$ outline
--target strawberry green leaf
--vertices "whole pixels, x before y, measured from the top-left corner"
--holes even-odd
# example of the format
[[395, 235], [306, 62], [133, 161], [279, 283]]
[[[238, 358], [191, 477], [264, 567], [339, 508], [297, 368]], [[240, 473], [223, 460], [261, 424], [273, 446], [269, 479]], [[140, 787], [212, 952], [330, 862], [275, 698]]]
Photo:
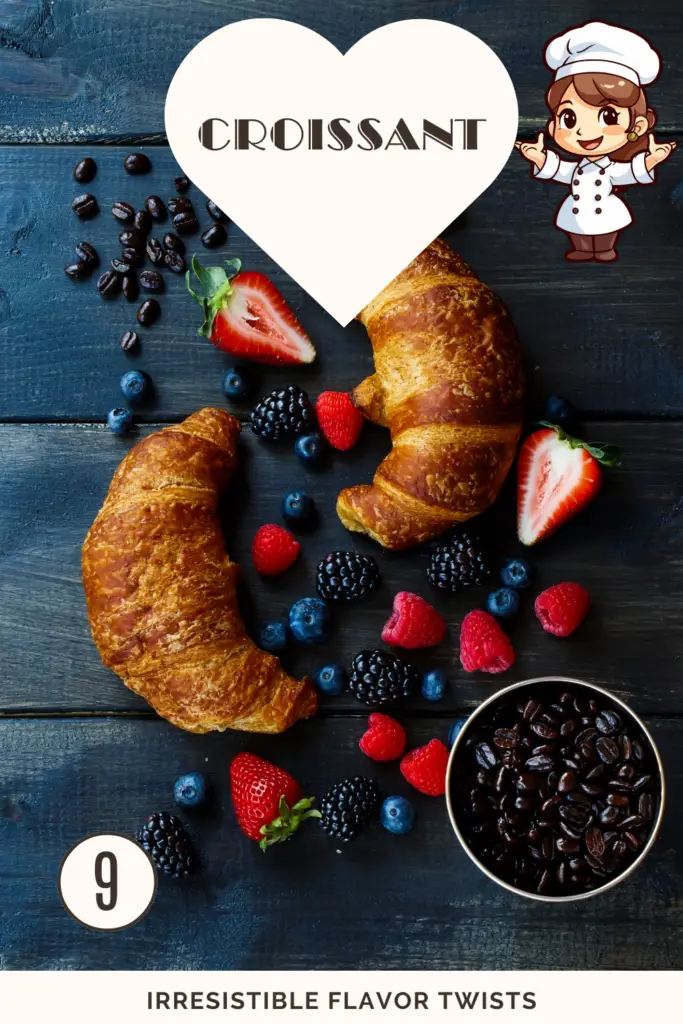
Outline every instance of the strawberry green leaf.
[[233, 291], [231, 281], [239, 272], [241, 268], [241, 261], [237, 258], [225, 261], [225, 266], [227, 270], [222, 267], [204, 267], [195, 255], [191, 261], [192, 270], [200, 286], [197, 292], [192, 286], [192, 281], [189, 269], [186, 274], [186, 285], [188, 293], [203, 307], [204, 319], [198, 333], [210, 339], [215, 316], [222, 307], [229, 304]]
[[321, 813], [311, 807], [314, 801], [313, 797], [302, 798], [290, 809], [283, 795], [279, 802], [279, 816], [268, 824], [264, 824], [260, 830], [263, 837], [259, 843], [260, 847], [264, 852], [271, 846], [277, 843], [284, 842], [292, 836], [302, 822], [308, 819], [321, 817]]
[[566, 444], [572, 449], [584, 449], [603, 466], [612, 467], [620, 465], [621, 455], [620, 449], [614, 445], [603, 443], [587, 443], [568, 434], [559, 426], [546, 421], [539, 421], [540, 426], [554, 430], [557, 434], [558, 440]]

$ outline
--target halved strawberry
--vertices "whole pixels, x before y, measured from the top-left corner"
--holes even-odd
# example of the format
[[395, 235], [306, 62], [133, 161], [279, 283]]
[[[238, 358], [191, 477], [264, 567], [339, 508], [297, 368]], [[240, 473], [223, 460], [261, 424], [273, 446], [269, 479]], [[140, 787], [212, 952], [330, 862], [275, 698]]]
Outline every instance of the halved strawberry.
[[192, 267], [202, 289], [198, 292], [191, 287], [189, 270], [186, 276], [187, 291], [203, 306], [204, 320], [199, 332], [223, 350], [239, 357], [266, 364], [300, 364], [312, 362], [316, 355], [315, 348], [275, 285], [264, 274], [257, 272], [240, 272], [241, 262], [238, 258], [224, 262], [228, 272], [221, 267], [205, 267], [193, 256]]
[[590, 445], [570, 436], [557, 426], [543, 423], [544, 428], [531, 434], [521, 446], [518, 461], [518, 501], [517, 524], [519, 540], [526, 545], [531, 545], [548, 536], [589, 503], [597, 493], [602, 483], [600, 464], [607, 466], [617, 465], [619, 457], [618, 449], [611, 445]]

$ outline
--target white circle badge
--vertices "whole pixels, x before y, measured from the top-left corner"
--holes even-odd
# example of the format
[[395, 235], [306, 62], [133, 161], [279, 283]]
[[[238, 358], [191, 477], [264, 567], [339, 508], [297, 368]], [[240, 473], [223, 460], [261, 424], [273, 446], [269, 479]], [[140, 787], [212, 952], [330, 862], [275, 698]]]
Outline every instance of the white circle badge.
[[99, 930], [115, 931], [127, 928], [141, 919], [150, 908], [155, 898], [157, 886], [157, 873], [153, 861], [143, 849], [130, 837], [114, 833], [103, 833], [85, 837], [68, 851], [61, 864], [58, 881], [59, 894], [66, 909], [76, 920], [87, 927]]

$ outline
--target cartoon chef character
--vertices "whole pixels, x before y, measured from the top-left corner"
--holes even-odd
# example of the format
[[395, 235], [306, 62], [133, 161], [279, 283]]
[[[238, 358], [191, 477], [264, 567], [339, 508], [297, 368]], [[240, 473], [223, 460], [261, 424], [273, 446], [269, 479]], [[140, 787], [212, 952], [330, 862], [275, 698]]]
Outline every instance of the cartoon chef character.
[[593, 22], [571, 29], [548, 42], [544, 59], [555, 75], [545, 97], [551, 116], [546, 129], [556, 145], [579, 160], [562, 160], [555, 152], [546, 150], [542, 131], [534, 143], [515, 143], [524, 158], [534, 164], [533, 178], [551, 180], [569, 186], [569, 194], [558, 209], [555, 226], [568, 234], [571, 246], [565, 254], [567, 260], [610, 262], [617, 258], [617, 235], [633, 221], [627, 206], [615, 191], [625, 186], [652, 184], [655, 167], [670, 156], [677, 143], [656, 143], [652, 130], [657, 115], [648, 105], [643, 86], [654, 82], [660, 71], [660, 57], [644, 38], [629, 30], [601, 22]]

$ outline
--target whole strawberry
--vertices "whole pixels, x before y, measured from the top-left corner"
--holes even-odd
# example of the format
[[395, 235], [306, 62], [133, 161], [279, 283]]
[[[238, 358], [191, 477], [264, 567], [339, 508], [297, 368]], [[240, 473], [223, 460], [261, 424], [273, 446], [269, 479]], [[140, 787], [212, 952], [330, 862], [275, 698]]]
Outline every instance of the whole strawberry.
[[304, 797], [300, 784], [287, 772], [275, 765], [251, 753], [240, 753], [233, 760], [230, 766], [231, 793], [239, 825], [250, 839], [256, 840], [264, 851], [270, 846], [289, 839], [303, 821], [309, 818], [320, 818], [320, 812], [312, 809], [313, 797]]
[[407, 781], [419, 791], [427, 795], [438, 796], [445, 793], [446, 783], [446, 771], [449, 755], [448, 750], [441, 740], [433, 739], [426, 745], [411, 751], [404, 755], [400, 763], [400, 770]]
[[590, 598], [588, 592], [578, 584], [566, 582], [548, 588], [537, 597], [534, 607], [536, 615], [545, 631], [557, 636], [564, 637], [570, 635], [580, 624], [587, 614], [590, 607]]
[[276, 524], [268, 524], [261, 527], [257, 532], [252, 543], [252, 558], [256, 569], [262, 575], [269, 576], [278, 575], [291, 566], [296, 559], [300, 550], [300, 544], [288, 530]]
[[392, 615], [385, 625], [381, 635], [383, 642], [408, 649], [417, 649], [435, 645], [442, 641], [446, 632], [446, 623], [442, 616], [425, 600], [417, 594], [406, 592], [399, 592], [394, 598]]
[[460, 644], [460, 660], [466, 672], [480, 671], [490, 673], [500, 673], [510, 668], [515, 660], [515, 654], [509, 639], [493, 616], [481, 610], [473, 610], [466, 616], [461, 625]]
[[363, 426], [364, 418], [361, 412], [354, 406], [348, 393], [328, 391], [322, 393], [318, 398], [316, 404], [316, 412], [320, 428], [328, 442], [335, 449], [345, 451], [354, 447], [358, 440]]
[[388, 715], [376, 712], [371, 714], [368, 719], [368, 728], [359, 741], [359, 745], [362, 752], [372, 759], [380, 762], [395, 760], [403, 755], [406, 745], [406, 732], [399, 722]]

